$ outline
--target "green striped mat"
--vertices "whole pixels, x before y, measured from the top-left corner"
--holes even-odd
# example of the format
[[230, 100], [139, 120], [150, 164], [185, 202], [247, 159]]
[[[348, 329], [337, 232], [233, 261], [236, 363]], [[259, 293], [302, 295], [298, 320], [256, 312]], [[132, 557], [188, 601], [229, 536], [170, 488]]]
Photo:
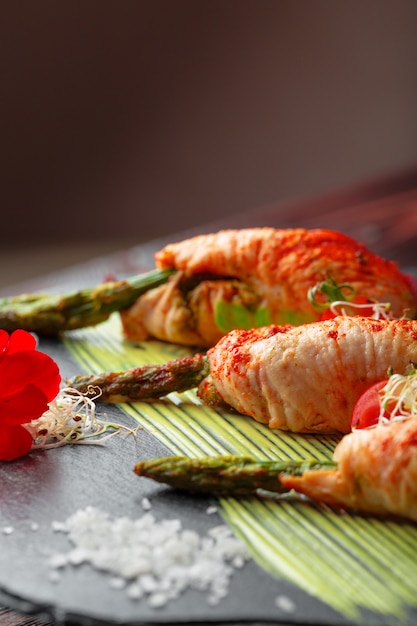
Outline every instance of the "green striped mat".
[[[238, 536], [246, 542], [254, 559], [273, 576], [290, 581], [308, 593], [326, 603], [350, 619], [359, 619], [364, 608], [385, 616], [390, 624], [405, 621], [407, 608], [417, 608], [417, 527], [411, 523], [362, 517], [332, 510], [328, 507], [288, 500], [275, 501], [252, 498], [241, 499], [223, 498], [218, 502], [223, 517]], [[164, 444], [174, 455], [201, 456], [231, 453], [274, 459], [330, 458], [339, 437], [298, 435], [272, 430], [250, 418], [213, 410], [200, 404], [194, 391], [181, 394], [171, 394], [163, 400], [151, 403], [120, 404], [121, 409]], [[65, 344], [82, 369], [88, 372], [125, 369], [148, 363], [160, 363], [189, 354], [189, 350], [158, 342], [149, 342], [133, 345], [123, 340], [118, 315], [113, 315], [109, 321], [95, 328], [77, 331], [66, 337]]]

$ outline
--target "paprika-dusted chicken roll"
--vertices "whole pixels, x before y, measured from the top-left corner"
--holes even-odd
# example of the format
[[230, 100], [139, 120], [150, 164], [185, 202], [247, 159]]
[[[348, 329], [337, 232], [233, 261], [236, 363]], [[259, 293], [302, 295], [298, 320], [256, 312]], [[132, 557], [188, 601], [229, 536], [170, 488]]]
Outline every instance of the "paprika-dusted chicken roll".
[[351, 418], [354, 405], [363, 392], [376, 382], [387, 378], [388, 370], [404, 375], [417, 357], [417, 322], [408, 320], [377, 320], [361, 317], [340, 316], [334, 319], [295, 327], [287, 326], [274, 326], [246, 331], [236, 330], [223, 337], [207, 354], [211, 372], [200, 384], [198, 391], [201, 398], [208, 403], [224, 402], [243, 414], [249, 415], [271, 427], [295, 432], [348, 433], [351, 429]]
[[368, 300], [388, 303], [393, 317], [414, 317], [417, 311], [415, 299], [409, 278], [401, 273], [395, 262], [385, 260], [372, 253], [363, 245], [343, 234], [328, 230], [254, 228], [222, 231], [213, 234], [197, 236], [165, 247], [155, 254], [156, 268], [178, 270], [167, 283], [151, 290], [140, 297], [133, 306], [121, 312], [124, 333], [128, 339], [141, 340], [151, 337], [166, 341], [187, 345], [212, 346], [225, 334], [236, 327], [246, 329], [273, 324], [299, 324], [320, 320], [321, 313], [308, 298], [309, 290], [319, 283], [331, 279], [334, 284], [348, 285], [352, 292]]
[[317, 501], [338, 507], [353, 509], [372, 514], [392, 514], [402, 516], [417, 521], [417, 421], [414, 417], [404, 421], [392, 422], [386, 425], [379, 425], [374, 428], [355, 431], [344, 437], [335, 449], [334, 458], [338, 464], [336, 469], [312, 470], [305, 471], [301, 476], [290, 476], [282, 475], [278, 478], [284, 487], [295, 490]]
[[136, 474], [194, 493], [209, 493], [220, 497], [229, 496], [233, 497], [282, 493], [294, 490], [317, 502], [360, 513], [384, 516], [398, 516], [417, 521], [417, 421], [415, 415], [409, 419], [351, 433], [345, 436], [336, 448], [333, 461], [312, 459], [306, 460], [266, 460], [244, 456], [228, 455], [197, 457], [172, 456], [139, 461], [134, 470]]
[[228, 406], [273, 428], [302, 433], [350, 432], [353, 407], [363, 392], [376, 382], [387, 379], [389, 369], [399, 374], [407, 374], [411, 363], [417, 362], [417, 321], [405, 320], [376, 320], [364, 317], [340, 316], [329, 320], [298, 326], [271, 326], [248, 330], [234, 330], [224, 337], [204, 356], [200, 354], [175, 360], [162, 365], [147, 365], [120, 372], [78, 375], [67, 383], [85, 394], [92, 388], [96, 396], [99, 389], [98, 401], [119, 402], [154, 399], [175, 391], [182, 391], [195, 387], [200, 398], [208, 405]]

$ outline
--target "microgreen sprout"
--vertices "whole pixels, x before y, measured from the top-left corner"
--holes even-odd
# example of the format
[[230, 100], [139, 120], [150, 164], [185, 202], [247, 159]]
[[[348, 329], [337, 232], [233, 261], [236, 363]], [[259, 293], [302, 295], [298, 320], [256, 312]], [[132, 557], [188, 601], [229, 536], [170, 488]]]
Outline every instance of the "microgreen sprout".
[[331, 302], [341, 302], [345, 303], [355, 296], [355, 289], [349, 284], [337, 284], [333, 278], [329, 277], [325, 281], [319, 282], [308, 290], [308, 298], [310, 302], [317, 310], [322, 311], [326, 310]]
[[102, 418], [97, 417], [96, 412], [95, 400], [101, 395], [98, 389], [94, 397], [88, 397], [77, 390], [70, 387], [66, 387], [60, 391], [54, 400], [50, 402], [48, 410], [39, 418], [25, 425], [28, 431], [32, 434], [34, 441], [32, 448], [34, 450], [54, 448], [70, 444], [100, 444], [122, 430], [128, 433], [135, 433], [137, 429], [131, 429], [124, 425], [111, 422], [106, 417]]
[[387, 383], [380, 392], [380, 414], [378, 420], [378, 424], [386, 424], [392, 421], [401, 421], [413, 417], [417, 417], [417, 368], [416, 364], [412, 364], [412, 369], [407, 375], [393, 374], [390, 376]]
[[[359, 315], [362, 309], [366, 311], [366, 317], [370, 317], [373, 319], [385, 319], [387, 320], [394, 319], [391, 311], [390, 310], [390, 303], [376, 302], [359, 303], [343, 301], [333, 301], [328, 307], [335, 317], [340, 315], [347, 316], [352, 314], [352, 310], [356, 310]], [[369, 315], [370, 308], [373, 312], [372, 315]]]
[[349, 284], [337, 284], [332, 277], [328, 277], [325, 281], [319, 282], [313, 287], [308, 290], [308, 298], [310, 302], [316, 310], [321, 311], [324, 315], [329, 313], [332, 315], [322, 319], [327, 319], [332, 316], [350, 316], [354, 313], [375, 319], [393, 319], [389, 302], [378, 302], [367, 298], [363, 296], [358, 296], [353, 286]]

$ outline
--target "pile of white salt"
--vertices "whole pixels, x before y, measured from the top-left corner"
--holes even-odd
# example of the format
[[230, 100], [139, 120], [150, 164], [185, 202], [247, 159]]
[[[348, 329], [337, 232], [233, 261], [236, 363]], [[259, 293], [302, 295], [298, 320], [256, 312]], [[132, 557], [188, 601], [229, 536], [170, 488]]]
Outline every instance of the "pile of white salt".
[[237, 539], [226, 525], [218, 525], [210, 529], [204, 537], [195, 531], [183, 528], [180, 519], [165, 519], [158, 522], [149, 510], [136, 519], [121, 517], [113, 519], [102, 510], [90, 506], [77, 511], [64, 522], [53, 522], [53, 529], [67, 534], [73, 546], [67, 553], [55, 553], [50, 560], [52, 571], [51, 580], [59, 580], [59, 570], [68, 566], [78, 566], [86, 562], [96, 569], [110, 574], [109, 583], [114, 588], [125, 589], [128, 597], [135, 600], [145, 598], [151, 607], [162, 607], [189, 588], [195, 589], [205, 593], [210, 604], [216, 604], [227, 595], [230, 581], [236, 569], [243, 567], [249, 556], [246, 546]]

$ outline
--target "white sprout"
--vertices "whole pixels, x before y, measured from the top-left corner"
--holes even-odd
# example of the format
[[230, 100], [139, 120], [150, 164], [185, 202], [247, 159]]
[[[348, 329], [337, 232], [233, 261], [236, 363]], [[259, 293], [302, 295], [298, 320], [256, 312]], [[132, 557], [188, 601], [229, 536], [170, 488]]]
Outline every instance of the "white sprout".
[[137, 429], [131, 429], [124, 425], [111, 422], [105, 417], [100, 419], [96, 415], [96, 408], [94, 400], [98, 397], [99, 393], [91, 399], [74, 388], [68, 387], [61, 390], [55, 399], [50, 403], [47, 411], [40, 417], [24, 425], [31, 434], [34, 440], [32, 450], [55, 448], [68, 444], [100, 444], [121, 430], [130, 433], [135, 433]]
[[414, 368], [408, 375], [392, 374], [387, 383], [382, 389], [380, 393], [380, 414], [378, 420], [378, 424], [387, 424], [393, 421], [402, 421], [413, 417], [417, 417], [417, 370]]
[[354, 309], [359, 310], [372, 308], [373, 312], [372, 316], [366, 315], [372, 319], [395, 319], [390, 309], [390, 303], [377, 302], [361, 303], [356, 303], [349, 301], [337, 300], [339, 301], [333, 301], [329, 306], [330, 311], [336, 316], [340, 315], [345, 316], [350, 316], [349, 310]]

